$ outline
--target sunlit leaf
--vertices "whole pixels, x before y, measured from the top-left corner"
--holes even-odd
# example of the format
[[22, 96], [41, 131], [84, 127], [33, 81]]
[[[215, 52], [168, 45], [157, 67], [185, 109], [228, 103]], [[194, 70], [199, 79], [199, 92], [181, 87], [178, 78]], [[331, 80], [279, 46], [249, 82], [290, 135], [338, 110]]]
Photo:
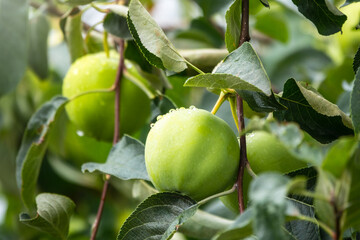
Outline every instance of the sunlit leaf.
[[198, 207], [195, 201], [185, 196], [175, 193], [164, 192], [152, 195], [141, 203], [129, 217], [121, 228], [117, 240], [127, 240], [162, 239], [169, 239], [185, 221], [194, 215]]
[[72, 200], [64, 196], [55, 194], [43, 193], [36, 196], [37, 213], [35, 217], [31, 217], [26, 213], [22, 213], [20, 216], [20, 221], [28, 226], [39, 230], [49, 234], [55, 239], [67, 240], [67, 234], [68, 236], [70, 218], [74, 211], [75, 205]]
[[177, 72], [181, 72], [187, 68], [184, 58], [179, 54], [172, 44], [168, 39], [165, 34], [151, 16], [141, 4], [138, 0], [132, 0], [129, 5], [128, 18], [128, 23], [130, 31], [133, 36], [135, 41], [148, 61], [155, 66], [159, 68], [166, 69]]
[[298, 123], [302, 129], [310, 134], [315, 139], [322, 143], [328, 143], [344, 135], [353, 135], [352, 124], [351, 119], [336, 106], [311, 90], [304, 87], [301, 83], [297, 82], [293, 79], [289, 79], [284, 86], [284, 91], [279, 101], [288, 108], [287, 110], [275, 112], [273, 116], [282, 121], [293, 121]]
[[28, 45], [27, 47], [28, 32], [28, 0], [0, 0], [0, 54], [0, 86], [0, 97], [14, 89], [23, 76], [25, 72], [27, 61]]
[[16, 175], [17, 183], [21, 193], [22, 199], [26, 207], [30, 210], [35, 209], [35, 201], [36, 184], [40, 169], [43, 157], [47, 148], [49, 133], [58, 114], [64, 107], [65, 103], [69, 100], [63, 97], [54, 97], [51, 101], [47, 102], [38, 110], [33, 115], [29, 121], [22, 140], [21, 146], [16, 159]]
[[238, 92], [253, 110], [261, 112], [263, 111], [268, 112], [285, 108], [275, 99], [275, 98], [271, 88], [271, 83], [259, 58], [250, 44], [246, 42], [240, 47], [233, 51], [214, 69], [213, 74], [201, 74], [187, 80], [184, 85], [187, 86], [191, 86], [215, 88], [233, 88]]
[[137, 179], [150, 180], [146, 170], [145, 164], [144, 153], [144, 145], [136, 139], [129, 137], [131, 136], [124, 135], [120, 141], [112, 148], [108, 157], [106, 163], [86, 163], [82, 165], [82, 170], [83, 172], [87, 171], [91, 172], [98, 171], [105, 174], [108, 174], [123, 180]]
[[323, 35], [330, 35], [335, 33], [341, 31], [343, 23], [346, 21], [347, 17], [341, 12], [331, 3], [325, 0], [311, 0], [307, 1], [301, 0], [291, 0], [297, 6], [299, 11], [307, 18], [314, 23], [317, 28], [318, 32]]

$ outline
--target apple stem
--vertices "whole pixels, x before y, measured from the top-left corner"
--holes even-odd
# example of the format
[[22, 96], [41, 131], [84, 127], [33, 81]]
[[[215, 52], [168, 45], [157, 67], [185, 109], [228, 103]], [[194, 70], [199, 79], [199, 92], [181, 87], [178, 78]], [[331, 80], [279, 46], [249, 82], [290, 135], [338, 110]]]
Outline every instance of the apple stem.
[[227, 94], [222, 91], [221, 91], [218, 99], [213, 108], [211, 112], [214, 116], [222, 104], [226, 99], [227, 98]]
[[[239, 209], [240, 213], [243, 213], [245, 209], [243, 194], [243, 186], [244, 170], [248, 163], [246, 149], [246, 136], [242, 133], [245, 128], [244, 118], [243, 103], [243, 99], [237, 94], [237, 101], [238, 121], [240, 137], [240, 163], [237, 182], [238, 198]], [[245, 42], [250, 41], [249, 28], [249, 0], [242, 0], [241, 30], [239, 47]]]
[[[114, 85], [115, 89], [115, 107], [114, 111], [115, 115], [114, 124], [114, 129], [113, 146], [115, 146], [119, 139], [120, 119], [120, 107], [121, 89], [121, 85], [124, 69], [125, 68], [124, 61], [124, 49], [125, 43], [122, 39], [118, 41], [119, 47], [119, 53], [120, 57], [119, 62], [118, 69]], [[102, 214], [105, 201], [109, 183], [111, 176], [107, 174], [105, 177], [105, 180], [103, 188], [100, 202], [97, 213], [96, 218], [94, 222], [91, 235], [90, 240], [95, 240], [101, 219]]]

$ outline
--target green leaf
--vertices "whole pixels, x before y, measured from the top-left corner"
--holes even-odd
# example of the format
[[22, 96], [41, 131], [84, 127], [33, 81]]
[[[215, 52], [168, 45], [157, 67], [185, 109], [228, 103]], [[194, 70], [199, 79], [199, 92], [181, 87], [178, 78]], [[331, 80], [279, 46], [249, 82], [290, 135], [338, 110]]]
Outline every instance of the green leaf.
[[[240, 47], [231, 53], [214, 69], [213, 73], [220, 73], [232, 75], [254, 86], [253, 90], [249, 91], [251, 89], [245, 88], [238, 88], [237, 91], [254, 111], [264, 111], [268, 112], [285, 108], [275, 99], [275, 98], [271, 89], [271, 83], [258, 56], [252, 47], [251, 44], [246, 42]], [[233, 78], [225, 88], [232, 88], [233, 82]], [[254, 91], [256, 87], [260, 91]]]
[[56, 239], [66, 240], [68, 235], [70, 218], [74, 211], [75, 205], [72, 200], [64, 196], [55, 194], [47, 193], [41, 193], [36, 198], [37, 212], [36, 216], [32, 218], [26, 213], [20, 214], [20, 221], [28, 226], [39, 230], [45, 232], [49, 234]]
[[165, 34], [162, 30], [157, 24], [151, 16], [141, 4], [138, 0], [132, 0], [129, 5], [128, 18], [128, 23], [130, 31], [133, 36], [135, 41], [142, 52], [148, 61], [155, 66], [163, 69], [165, 68], [171, 71], [180, 72], [186, 69], [187, 67], [185, 60], [177, 51], [168, 39]]
[[285, 239], [284, 233], [282, 227], [285, 223], [285, 217], [287, 206], [286, 196], [288, 187], [289, 179], [282, 175], [275, 173], [267, 173], [259, 175], [255, 180], [251, 181], [249, 195], [251, 203], [252, 203], [254, 220], [253, 221], [253, 231], [259, 239], [265, 240], [270, 239], [268, 240], [276, 239], [278, 240]]
[[234, 0], [195, 0], [196, 3], [200, 6], [203, 11], [204, 16], [208, 18], [212, 15], [223, 9], [226, 6], [232, 2]]
[[127, 240], [162, 239], [169, 239], [185, 221], [194, 215], [198, 207], [195, 201], [185, 196], [175, 193], [164, 192], [152, 195], [141, 203], [129, 217], [121, 228], [117, 240]]
[[171, 109], [176, 109], [177, 107], [177, 106], [169, 97], [164, 95], [153, 100], [151, 105], [152, 113], [151, 120], [152, 118], [152, 123], [156, 122], [159, 115], [163, 115], [168, 113]]
[[131, 41], [127, 41], [127, 45], [125, 51], [125, 59], [127, 59], [137, 63], [143, 71], [150, 72], [152, 72], [153, 66], [149, 64], [149, 63], [141, 52], [134, 40], [129, 40]]
[[106, 15], [103, 25], [105, 29], [105, 30], [114, 35], [123, 39], [128, 40], [132, 40], [132, 36], [128, 27], [126, 17], [111, 12]]
[[75, 7], [75, 6], [84, 5], [88, 4], [96, 0], [58, 0], [58, 2], [69, 5]]
[[225, 17], [226, 19], [226, 27], [225, 40], [226, 46], [229, 52], [231, 52], [238, 48], [240, 40], [241, 28], [241, 0], [235, 0], [226, 13]]
[[221, 49], [209, 48], [207, 49], [193, 49], [179, 50], [180, 54], [187, 60], [205, 72], [211, 72], [216, 65], [225, 57], [228, 55], [228, 51], [225, 49]]
[[150, 180], [146, 170], [145, 164], [144, 153], [144, 145], [137, 140], [129, 136], [124, 135], [121, 140], [112, 148], [107, 159], [106, 163], [86, 163], [82, 165], [82, 172], [88, 171], [91, 172], [98, 171], [105, 174], [108, 174], [123, 180], [137, 179]]
[[228, 88], [246, 90], [250, 91], [259, 92], [261, 93], [261, 90], [255, 86], [243, 80], [236, 76], [230, 74], [222, 73], [207, 73], [205, 74], [201, 74], [190, 78], [185, 82], [184, 86], [201, 87], [206, 87], [219, 89], [224, 88]]
[[322, 164], [322, 169], [327, 171], [334, 175], [335, 177], [340, 178], [348, 164], [349, 161], [352, 157], [357, 146], [357, 142], [355, 141], [353, 137], [346, 137], [348, 138], [343, 138], [336, 142], [329, 150]]
[[253, 48], [250, 43], [246, 42], [243, 45], [231, 53], [214, 69], [214, 73], [224, 73], [233, 75], [253, 85], [259, 89], [265, 94], [269, 96], [272, 94], [270, 81], [262, 64], [258, 56]]
[[28, 34], [28, 0], [14, 0], [10, 1], [6, 0], [0, 0], [0, 53], [1, 51], [0, 58], [0, 97], [5, 94], [13, 90], [24, 75], [27, 63], [27, 58], [28, 48], [27, 44]]
[[77, 59], [85, 54], [83, 38], [82, 37], [82, 20], [81, 22], [82, 11], [76, 8], [74, 8], [66, 19], [64, 30], [65, 34], [65, 37], [70, 54], [71, 58], [72, 63], [73, 62]]
[[285, 226], [288, 231], [298, 240], [318, 240], [320, 235], [320, 233], [319, 226], [311, 222], [302, 220], [302, 216], [306, 216], [314, 219], [315, 221], [315, 210], [313, 206], [297, 200], [295, 199], [291, 199], [290, 198], [289, 203], [293, 205], [299, 213], [300, 214], [293, 215], [293, 217], [298, 220], [292, 220], [287, 222]]
[[[222, 48], [224, 41], [223, 36], [208, 18], [200, 17], [199, 18], [193, 19], [190, 24], [190, 27], [187, 29], [176, 31], [175, 40], [180, 41], [178, 40], [186, 39], [198, 42], [198, 44], [202, 44], [208, 48]], [[190, 63], [194, 64], [193, 62]]]
[[360, 104], [359, 106], [360, 100], [360, 71], [358, 70], [356, 75], [355, 77], [354, 86], [351, 95], [351, 114], [353, 125], [354, 125], [355, 133], [358, 134], [360, 133]]
[[347, 206], [345, 213], [344, 228], [345, 229], [352, 227], [357, 229], [358, 231], [360, 228], [360, 207], [359, 209], [360, 201], [360, 173], [359, 175], [360, 167], [360, 145], [358, 142], [357, 150], [353, 158], [348, 167], [348, 168], [351, 173], [351, 178], [350, 191]]
[[31, 19], [29, 25], [30, 30], [29, 33], [29, 48], [28, 59], [29, 65], [32, 69], [39, 77], [43, 79], [48, 76], [48, 62], [47, 43], [48, 35], [50, 28], [48, 21], [45, 15], [39, 13], [39, 15]]
[[347, 6], [348, 5], [352, 3], [360, 2], [360, 0], [346, 0], [346, 1], [341, 7]]
[[216, 236], [214, 240], [227, 240], [244, 239], [252, 235], [253, 233], [252, 227], [253, 215], [253, 210], [252, 208], [245, 209], [247, 210], [235, 219], [234, 223], [225, 230], [221, 232]]
[[302, 0], [291, 0], [298, 8], [299, 12], [303, 14], [307, 18], [314, 23], [320, 35], [330, 35], [335, 33], [341, 31], [343, 23], [346, 21], [347, 17], [328, 1], [324, 0], [310, 0], [306, 1]]
[[[268, 36], [281, 42], [285, 43], [288, 41], [289, 37], [289, 33], [286, 16], [283, 15], [281, 11], [271, 10], [257, 15], [256, 20], [255, 29], [256, 29]], [[273, 26], [277, 26], [276, 28]]]
[[64, 107], [68, 100], [64, 97], [58, 96], [47, 102], [38, 110], [33, 115], [28, 122], [27, 127], [22, 140], [21, 146], [16, 158], [16, 173], [17, 183], [20, 190], [22, 199], [26, 207], [31, 211], [35, 209], [35, 204], [34, 200], [35, 198], [36, 184], [40, 169], [43, 157], [47, 148], [49, 133], [58, 114]]
[[344, 135], [353, 135], [352, 124], [351, 119], [336, 106], [311, 90], [309, 90], [293, 79], [289, 79], [285, 84], [283, 94], [279, 101], [288, 108], [287, 110], [275, 112], [274, 115], [279, 121], [293, 121], [298, 123], [303, 130], [307, 132], [318, 141], [322, 143], [328, 143]]
[[270, 8], [270, 6], [268, 2], [268, 0], [260, 0], [260, 1], [265, 7]]
[[314, 202], [316, 213], [319, 219], [329, 226], [329, 227], [334, 228], [335, 226], [335, 216], [332, 205], [330, 204], [330, 198], [334, 198], [335, 193], [335, 189], [336, 179], [331, 174], [320, 169], [318, 171], [318, 178], [316, 187], [315, 192], [320, 195], [325, 197], [325, 198], [329, 199], [328, 201], [326, 201], [322, 199], [315, 199]]
[[355, 75], [360, 66], [360, 46], [359, 49], [358, 49], [356, 54], [355, 55], [353, 63], [353, 69], [355, 73]]
[[[281, 56], [281, 60], [274, 63], [273, 60], [270, 61], [272, 65], [272, 70], [269, 74], [272, 83], [274, 87], [280, 91], [282, 90], [285, 83], [289, 78], [293, 78], [299, 81], [305, 81], [310, 82], [313, 84], [319, 84], [322, 80], [327, 81], [333, 84], [337, 84], [342, 85], [338, 81], [332, 79], [337, 79], [335, 74], [339, 71], [334, 69], [334, 73], [329, 73], [325, 71], [332, 67], [332, 62], [330, 58], [323, 52], [310, 47], [301, 47], [297, 49], [292, 49], [289, 54], [283, 53], [276, 53]], [[335, 94], [336, 91], [329, 91], [329, 95]], [[340, 91], [342, 90], [341, 87], [334, 90]], [[340, 75], [344, 77], [344, 74]], [[326, 75], [326, 79], [324, 79]]]

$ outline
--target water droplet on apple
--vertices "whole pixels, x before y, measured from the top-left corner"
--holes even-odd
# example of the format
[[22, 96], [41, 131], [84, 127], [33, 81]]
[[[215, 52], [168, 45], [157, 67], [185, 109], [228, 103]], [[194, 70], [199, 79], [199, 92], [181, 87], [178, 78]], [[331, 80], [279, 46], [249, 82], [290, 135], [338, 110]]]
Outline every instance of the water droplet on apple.
[[78, 136], [83, 137], [84, 136], [84, 132], [80, 130], [77, 130], [76, 133]]

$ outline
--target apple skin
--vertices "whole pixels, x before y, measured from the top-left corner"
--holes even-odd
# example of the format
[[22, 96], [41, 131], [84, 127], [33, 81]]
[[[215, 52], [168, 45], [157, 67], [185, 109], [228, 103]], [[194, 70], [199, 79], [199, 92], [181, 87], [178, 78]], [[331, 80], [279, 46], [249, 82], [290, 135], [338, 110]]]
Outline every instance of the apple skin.
[[[94, 93], [82, 96], [72, 101], [66, 106], [66, 110], [71, 121], [87, 136], [93, 137], [99, 140], [111, 141], [114, 133], [114, 110], [115, 92], [108, 93]], [[101, 89], [108, 89], [112, 87], [116, 76], [119, 59], [118, 54], [112, 53], [108, 59], [103, 51], [102, 53], [90, 54], [80, 58], [72, 64], [63, 82], [63, 95], [69, 99], [81, 93], [92, 90]], [[142, 126], [144, 125], [150, 114], [150, 100], [142, 90], [129, 80], [123, 77], [121, 86], [120, 113], [120, 134], [132, 134]]]
[[191, 107], [188, 110], [183, 108], [171, 111], [156, 122], [149, 132], [146, 142], [145, 149], [145, 161], [147, 170], [151, 180], [155, 187], [161, 191], [176, 191], [187, 195], [196, 200], [200, 200], [225, 190], [227, 187], [235, 182], [239, 164], [239, 144], [236, 136], [226, 122], [210, 113], [206, 111]]
[[[307, 164], [299, 159], [292, 155], [286, 147], [276, 136], [264, 131], [256, 131], [246, 135], [247, 151], [247, 157], [250, 165], [254, 173], [258, 174], [269, 171], [273, 171], [285, 174], [307, 167]], [[238, 203], [237, 192], [220, 198], [226, 207], [235, 212], [239, 212]], [[249, 185], [252, 179], [248, 172], [245, 169], [244, 174], [243, 186], [244, 200], [247, 203], [247, 196]]]
[[102, 141], [98, 141], [93, 138], [85, 136], [80, 136], [76, 133], [78, 128], [67, 118], [66, 114], [62, 114], [59, 119], [61, 121], [56, 121], [53, 129], [50, 134], [49, 145], [49, 150], [54, 154], [59, 156], [65, 160], [69, 161], [73, 165], [77, 167], [81, 167], [81, 165], [87, 162], [97, 162], [101, 163], [105, 162], [110, 151], [112, 147], [112, 143]]

